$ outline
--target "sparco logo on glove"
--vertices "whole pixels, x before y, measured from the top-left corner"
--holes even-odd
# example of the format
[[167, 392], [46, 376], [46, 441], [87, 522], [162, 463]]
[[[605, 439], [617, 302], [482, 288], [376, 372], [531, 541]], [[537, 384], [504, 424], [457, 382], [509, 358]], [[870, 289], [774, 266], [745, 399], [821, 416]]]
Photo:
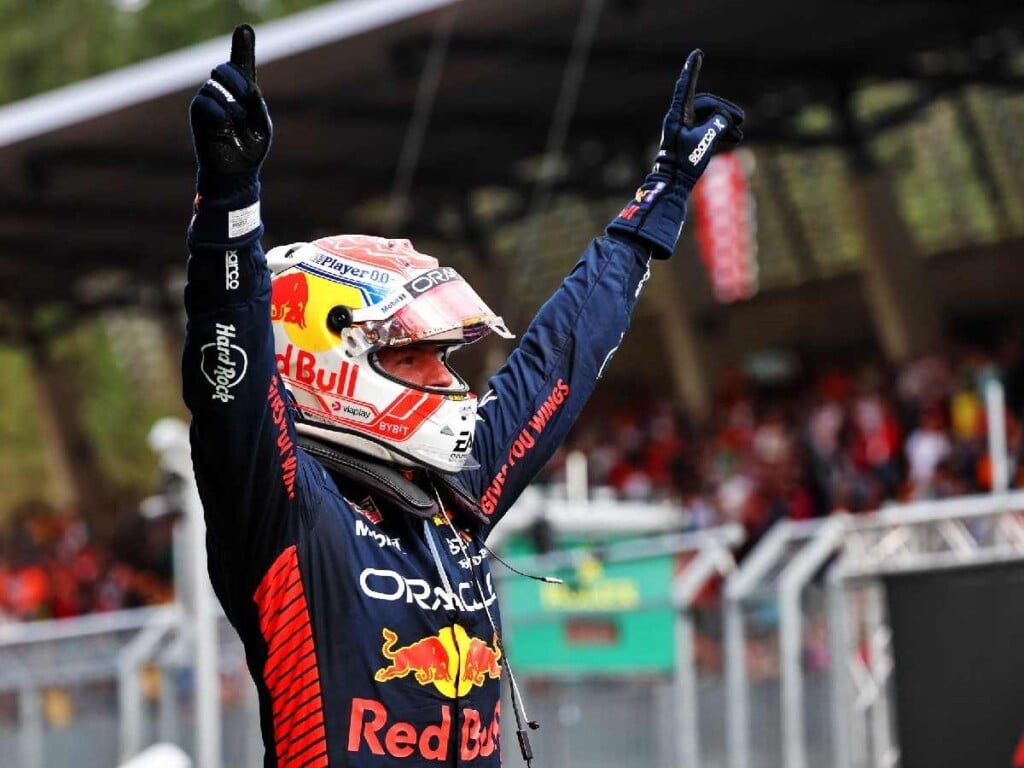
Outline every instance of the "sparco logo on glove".
[[688, 157], [691, 164], [695, 166], [699, 163], [717, 135], [716, 129], [712, 127], [707, 130], [698, 145]]

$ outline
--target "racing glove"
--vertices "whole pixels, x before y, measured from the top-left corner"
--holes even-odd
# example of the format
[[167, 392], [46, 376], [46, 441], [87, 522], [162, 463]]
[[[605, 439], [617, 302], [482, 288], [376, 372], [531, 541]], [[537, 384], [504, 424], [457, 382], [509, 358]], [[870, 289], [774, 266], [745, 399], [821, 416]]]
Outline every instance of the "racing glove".
[[251, 239], [262, 234], [259, 208], [259, 172], [271, 145], [272, 125], [267, 108], [256, 82], [254, 31], [248, 24], [236, 26], [233, 34], [230, 61], [216, 67], [190, 102], [189, 115], [197, 167], [196, 190], [196, 213], [192, 226], [192, 241], [221, 243]]
[[686, 216], [687, 199], [713, 155], [720, 147], [737, 145], [744, 138], [740, 127], [744, 119], [744, 111], [725, 99], [709, 94], [695, 94], [697, 81], [704, 54], [698, 49], [690, 53], [676, 83], [672, 101], [663, 122], [659, 152], [652, 170], [631, 200], [607, 227], [607, 233], [624, 235], [651, 247], [653, 258], [666, 259], [671, 256]]

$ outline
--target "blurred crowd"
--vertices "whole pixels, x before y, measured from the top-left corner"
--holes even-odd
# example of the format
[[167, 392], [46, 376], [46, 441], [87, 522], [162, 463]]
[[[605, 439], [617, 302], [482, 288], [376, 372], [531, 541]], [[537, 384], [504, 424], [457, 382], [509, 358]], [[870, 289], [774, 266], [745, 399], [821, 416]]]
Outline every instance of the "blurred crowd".
[[[994, 379], [1004, 383], [1010, 486], [1024, 485], [1017, 462], [1024, 440], [1019, 416], [1024, 408], [1024, 359], [1019, 342], [1008, 342], [993, 350], [967, 344], [893, 368], [876, 361], [812, 371], [798, 369], [791, 376], [766, 381], [736, 369], [723, 376], [711, 417], [699, 425], [661, 398], [637, 399], [626, 408], [593, 402], [538, 480], [551, 485], [565, 481], [565, 457], [575, 450], [586, 454], [592, 494], [636, 501], [669, 501], [679, 506], [685, 530], [739, 521], [747, 530], [746, 551], [777, 521], [872, 510], [891, 502], [947, 497], [990, 490], [993, 480], [985, 402], [986, 385]], [[81, 517], [34, 503], [15, 511], [0, 536], [0, 621], [57, 618], [167, 602], [173, 598], [171, 531], [173, 516], [151, 521], [137, 514], [124, 515], [121, 528], [101, 540]]]
[[170, 531], [168, 522], [150, 523], [137, 516], [128, 517], [117, 532], [101, 540], [93, 534], [88, 524], [74, 513], [57, 511], [42, 503], [29, 503], [16, 510], [0, 541], [0, 622], [60, 618], [167, 602], [172, 600]]
[[588, 456], [588, 484], [620, 499], [675, 502], [681, 507], [686, 529], [740, 521], [748, 531], [748, 547], [779, 519], [804, 519], [842, 511], [854, 513], [876, 509], [891, 502], [938, 498], [990, 490], [993, 479], [985, 401], [986, 384], [994, 378], [1004, 383], [1010, 486], [1018, 485], [1017, 457], [1021, 447], [1020, 402], [1024, 393], [1019, 342], [1008, 342], [993, 350], [960, 344], [943, 353], [891, 368], [873, 359], [854, 366], [805, 371], [777, 381], [760, 381], [736, 368], [725, 375], [710, 418], [699, 427], [663, 400], [650, 400], [646, 406], [601, 410], [599, 418], [582, 418], [564, 447], [545, 468], [544, 479], [550, 483], [563, 482], [565, 455], [576, 449]]

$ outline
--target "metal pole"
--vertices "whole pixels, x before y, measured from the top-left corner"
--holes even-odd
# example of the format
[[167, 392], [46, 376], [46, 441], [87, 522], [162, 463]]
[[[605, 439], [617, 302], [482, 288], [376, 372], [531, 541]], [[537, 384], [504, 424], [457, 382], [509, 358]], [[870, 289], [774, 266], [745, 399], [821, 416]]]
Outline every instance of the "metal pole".
[[191, 568], [192, 606], [195, 647], [196, 768], [221, 768], [221, 717], [217, 637], [217, 614], [215, 600], [207, 570], [205, 527], [202, 505], [195, 481], [187, 426], [176, 418], [163, 418], [154, 424], [148, 437], [149, 445], [161, 455], [161, 464], [165, 470], [176, 474], [182, 481], [181, 498], [182, 508], [188, 528], [187, 543]]
[[890, 670], [889, 657], [889, 630], [884, 618], [883, 591], [882, 584], [870, 586], [866, 591], [870, 644], [870, 664], [871, 676], [877, 687], [877, 694], [871, 708], [871, 729], [875, 768], [888, 768], [895, 762], [889, 721], [888, 680]]
[[993, 378], [988, 381], [985, 388], [985, 393], [988, 439], [988, 446], [992, 470], [992, 492], [997, 493], [1005, 492], [1009, 486], [1009, 473], [1006, 438], [1006, 422], [1004, 389], [1002, 383], [997, 379]]
[[[158, 734], [161, 741], [167, 743], [179, 743], [180, 731], [179, 725], [176, 689], [176, 681], [174, 677], [174, 669], [165, 663], [161, 668], [160, 708], [158, 718]], [[255, 765], [258, 763], [252, 762], [247, 764]]]
[[118, 692], [120, 723], [120, 758], [123, 763], [137, 754], [143, 747], [142, 740], [143, 712], [141, 687], [139, 681], [139, 668], [144, 661], [152, 656], [170, 627], [166, 624], [161, 623], [149, 626], [142, 630], [120, 651], [118, 661]]
[[779, 598], [779, 636], [782, 730], [783, 743], [782, 747], [783, 763], [786, 768], [807, 768], [804, 741], [802, 654], [802, 619], [800, 609], [800, 589], [783, 590]]
[[125, 762], [142, 750], [142, 698], [137, 666], [133, 663], [126, 665], [119, 664], [118, 679], [118, 704], [120, 731], [120, 761]]
[[430, 119], [440, 85], [450, 40], [459, 8], [457, 4], [442, 11], [438, 17], [422, 74], [418, 86], [411, 118], [406, 133], [396, 169], [387, 213], [386, 228], [394, 236], [399, 236], [399, 231], [404, 225], [407, 218], [409, 193], [425, 140]]
[[190, 665], [189, 653], [192, 646], [191, 628], [183, 622], [169, 644], [162, 651], [159, 658], [159, 663], [165, 677], [161, 692], [161, 728], [165, 741], [173, 743], [182, 743], [182, 730], [180, 720], [181, 715], [178, 698], [178, 689], [181, 672]]
[[190, 523], [193, 572], [195, 623], [195, 691], [196, 719], [196, 768], [221, 768], [221, 716], [217, 637], [217, 617], [211, 583], [207, 574], [207, 562], [205, 544], [205, 528], [201, 503], [193, 476], [189, 473], [185, 495], [186, 509]]
[[589, 494], [587, 456], [581, 451], [575, 450], [566, 455], [565, 468], [566, 500], [573, 503], [586, 503]]
[[709, 579], [718, 574], [728, 573], [735, 565], [730, 551], [720, 544], [712, 543], [703, 550], [677, 575], [673, 589], [674, 601], [677, 609], [676, 634], [676, 709], [680, 714], [681, 721], [676, 740], [676, 753], [681, 768], [699, 768], [700, 762], [698, 685], [696, 660], [694, 656], [694, 632], [691, 608], [694, 601]]
[[[866, 623], [864, 606], [865, 600], [865, 590], [861, 587], [852, 587], [850, 582], [846, 582], [846, 587], [851, 591], [848, 606], [851, 610], [845, 614], [846, 621], [844, 625], [847, 641], [848, 682], [852, 685], [856, 683], [863, 687], [864, 681], [854, 679], [854, 670], [866, 670], [860, 654], [861, 641], [865, 632]], [[869, 740], [867, 719], [869, 712], [870, 704], [862, 701], [863, 691], [859, 688], [851, 691], [850, 752], [850, 763], [855, 766], [865, 766], [869, 764]]]
[[827, 591], [826, 595], [828, 618], [829, 644], [829, 670], [831, 678], [831, 728], [833, 752], [833, 768], [851, 768], [850, 755], [850, 723], [852, 712], [849, 680], [845, 662], [850, 648], [847, 606], [843, 589], [843, 584], [833, 568], [827, 578]]
[[730, 768], [746, 768], [750, 765], [749, 728], [749, 703], [746, 695], [747, 685], [743, 613], [743, 607], [740, 599], [729, 595], [727, 590], [724, 599], [724, 626], [725, 668], [728, 764]]
[[751, 765], [749, 723], [749, 688], [746, 677], [744, 633], [742, 611], [743, 603], [785, 556], [791, 542], [812, 537], [825, 524], [820, 520], [796, 521], [780, 521], [769, 530], [725, 582], [725, 650], [727, 734], [728, 765], [732, 768], [747, 768]]
[[19, 688], [18, 694], [19, 724], [19, 741], [20, 763], [22, 768], [41, 768], [45, 765], [43, 743], [44, 745], [44, 726], [42, 716], [41, 698], [38, 688], [31, 684], [27, 684]]
[[194, 595], [191, 579], [192, 573], [189, 567], [189, 523], [183, 515], [173, 523], [172, 532], [172, 553], [173, 585], [175, 593], [175, 600], [189, 611], [194, 607], [190, 604]]
[[[616, 543], [601, 550], [601, 560], [606, 563], [636, 561], [664, 555], [670, 555], [688, 551], [702, 551], [708, 547], [729, 548], [739, 546], [744, 540], [744, 531], [740, 525], [731, 524], [695, 532], [679, 534], [668, 534]], [[518, 568], [533, 571], [544, 571], [562, 568], [576, 568], [593, 556], [590, 550], [581, 548], [538, 555], [527, 555], [510, 558], [510, 562]]]
[[779, 629], [783, 751], [783, 762], [786, 768], [806, 768], [805, 722], [803, 705], [802, 624], [801, 597], [803, 588], [840, 545], [845, 528], [845, 521], [841, 518], [833, 518], [819, 530], [815, 537], [788, 565], [780, 578], [779, 601], [780, 625]]
[[692, 616], [688, 608], [678, 611], [676, 623], [676, 673], [675, 677], [676, 709], [680, 718], [680, 726], [676, 734], [676, 754], [681, 768], [699, 768], [699, 744], [697, 682], [694, 654], [694, 633]]

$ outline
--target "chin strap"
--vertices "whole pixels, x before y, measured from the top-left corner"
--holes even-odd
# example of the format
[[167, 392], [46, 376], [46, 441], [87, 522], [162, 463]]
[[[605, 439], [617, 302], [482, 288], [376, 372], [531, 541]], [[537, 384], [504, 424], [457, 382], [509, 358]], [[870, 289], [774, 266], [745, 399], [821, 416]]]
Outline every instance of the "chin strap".
[[338, 447], [305, 435], [299, 435], [298, 444], [333, 474], [343, 490], [355, 487], [361, 492], [370, 494], [379, 504], [411, 514], [422, 519], [428, 519], [441, 512], [441, 502], [450, 510], [455, 517], [474, 525], [489, 525], [490, 521], [470, 494], [453, 476], [423, 469], [412, 470], [422, 476], [426, 474], [427, 488], [432, 484], [441, 497], [437, 501], [418, 484], [392, 465], [343, 450]]

